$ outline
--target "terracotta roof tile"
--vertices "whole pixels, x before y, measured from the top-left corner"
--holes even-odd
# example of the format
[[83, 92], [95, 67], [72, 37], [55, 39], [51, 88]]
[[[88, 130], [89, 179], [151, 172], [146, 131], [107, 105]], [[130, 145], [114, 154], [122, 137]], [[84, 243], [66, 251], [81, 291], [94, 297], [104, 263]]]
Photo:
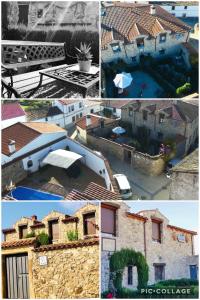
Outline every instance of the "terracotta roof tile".
[[171, 225], [167, 225], [167, 227], [173, 230], [175, 230], [187, 233], [194, 235], [197, 235], [197, 232], [195, 231], [188, 230], [183, 228]]
[[[103, 117], [97, 115], [93, 115], [92, 114], [85, 116], [76, 121], [76, 125], [81, 128], [84, 129], [88, 129], [92, 128], [97, 127], [99, 126], [101, 121], [103, 120], [104, 122], [104, 124], [108, 124], [116, 121], [116, 120]], [[86, 120], [87, 116], [91, 116], [90, 117], [91, 124], [88, 126], [86, 126]]]
[[48, 245], [42, 246], [39, 247], [34, 249], [33, 251], [37, 252], [46, 251], [57, 250], [62, 249], [66, 249], [82, 247], [97, 245], [99, 245], [99, 240], [98, 238], [92, 239], [92, 238], [90, 239], [82, 240], [65, 243], [61, 243]]
[[66, 105], [78, 103], [81, 101], [77, 100], [68, 100], [62, 99], [58, 101], [60, 102], [60, 103], [64, 105]]
[[105, 8], [106, 12], [104, 16], [102, 16], [102, 26], [103, 30], [102, 39], [102, 47], [104, 47], [111, 42], [112, 37], [109, 32], [112, 29], [114, 33], [115, 31], [121, 35], [125, 42], [127, 40], [130, 42], [135, 38], [140, 35], [146, 35], [150, 37], [156, 37], [160, 33], [167, 30], [171, 31], [173, 33], [182, 33], [190, 31], [190, 26], [184, 23], [174, 16], [169, 13], [161, 7], [159, 5], [155, 5], [156, 9], [156, 14], [151, 16], [150, 9], [151, 4], [146, 4], [124, 3], [117, 2], [112, 5]]
[[121, 199], [120, 195], [114, 192], [110, 191], [95, 183], [91, 182], [85, 190], [84, 193], [85, 194], [88, 196], [92, 198], [92, 200], [121, 200]]
[[23, 123], [17, 123], [10, 126], [2, 130], [2, 153], [9, 156], [10, 155], [8, 145], [10, 141], [10, 140], [14, 140], [15, 142], [16, 151], [18, 151], [29, 143], [31, 142], [38, 137], [43, 133], [60, 132], [62, 131], [65, 132], [65, 130], [54, 124], [51, 124], [43, 122], [25, 122]]
[[3, 234], [7, 233], [11, 233], [16, 232], [16, 229], [14, 228], [5, 228], [7, 229], [2, 229], [2, 233], [5, 233]]
[[107, 107], [115, 108], [119, 108], [119, 109], [128, 104], [134, 101], [132, 100], [103, 100], [101, 104], [102, 106]]
[[66, 196], [65, 200], [92, 200], [91, 197], [88, 196], [82, 192], [79, 191], [74, 189]]
[[10, 119], [19, 117], [24, 116], [26, 115], [23, 109], [19, 103], [18, 102], [15, 102], [11, 103], [3, 103], [1, 106], [1, 116], [2, 121]]
[[41, 222], [37, 221], [39, 222], [35, 222], [32, 226], [31, 224], [30, 228], [36, 228], [45, 227], [45, 224]]
[[6, 242], [7, 241], [3, 242], [2, 241], [1, 247], [2, 249], [13, 248], [19, 247], [34, 246], [36, 242], [36, 238], [26, 238], [28, 239], [23, 239], [10, 241]]
[[70, 216], [71, 217], [67, 217], [61, 221], [64, 223], [75, 222], [77, 222], [79, 221], [79, 218], [78, 217]]

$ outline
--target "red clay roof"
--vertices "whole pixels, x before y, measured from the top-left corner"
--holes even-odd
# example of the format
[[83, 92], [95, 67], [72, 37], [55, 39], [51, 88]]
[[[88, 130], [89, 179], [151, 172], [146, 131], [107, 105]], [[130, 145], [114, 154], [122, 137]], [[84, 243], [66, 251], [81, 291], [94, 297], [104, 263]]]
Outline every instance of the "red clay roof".
[[67, 105], [82, 102], [78, 100], [66, 100], [62, 99], [58, 101], [60, 102], [60, 103], [64, 105]]
[[92, 239], [93, 238], [89, 239], [76, 241], [65, 243], [61, 243], [48, 245], [42, 246], [39, 247], [34, 249], [35, 252], [48, 251], [53, 250], [66, 249], [82, 247], [88, 246], [99, 245], [99, 240], [98, 238]]
[[181, 231], [187, 233], [194, 235], [197, 235], [197, 232], [195, 231], [188, 230], [183, 228], [171, 225], [168, 225], [167, 227], [173, 230]]
[[127, 217], [140, 220], [144, 222], [149, 219], [147, 218], [135, 213], [128, 213], [130, 212], [126, 213]]
[[174, 16], [169, 13], [158, 5], [154, 5], [156, 9], [156, 15], [151, 15], [150, 10], [151, 4], [141, 4], [118, 2], [116, 2], [111, 5], [105, 8], [105, 14], [102, 18], [102, 26], [103, 30], [102, 41], [102, 47], [111, 42], [112, 35], [109, 35], [109, 33], [112, 29], [114, 41], [115, 32], [121, 35], [122, 39], [126, 42], [131, 42], [135, 38], [145, 35], [155, 38], [158, 34], [163, 32], [169, 30], [173, 33], [182, 33], [190, 31], [190, 26], [184, 23]]
[[119, 109], [126, 105], [127, 104], [131, 102], [133, 102], [133, 100], [103, 100], [101, 105], [103, 105], [105, 107], [117, 108]]
[[[100, 126], [100, 122], [103, 120], [105, 125], [106, 124], [117, 122], [116, 121], [116, 120], [103, 117], [95, 115], [90, 115], [92, 114], [85, 116], [76, 121], [76, 125], [81, 128], [84, 129], [88, 128], [87, 129], [96, 127]], [[86, 120], [87, 116], [90, 116], [91, 124], [88, 126], [86, 126]]]
[[1, 247], [3, 249], [12, 248], [21, 247], [30, 246], [34, 246], [36, 242], [36, 238], [26, 238], [28, 239], [13, 240], [15, 241], [2, 242]]
[[14, 102], [12, 103], [3, 103], [1, 106], [1, 111], [2, 121], [10, 119], [19, 117], [24, 116], [26, 115], [24, 111], [18, 102]]
[[2, 132], [2, 153], [9, 156], [10, 155], [8, 145], [11, 139], [15, 141], [16, 152], [38, 137], [43, 133], [49, 133], [56, 132], [65, 131], [65, 130], [54, 124], [50, 124], [41, 122], [30, 122], [20, 123], [20, 122], [3, 129]]
[[16, 229], [14, 228], [5, 228], [7, 229], [2, 229], [2, 232], [3, 234], [16, 232]]

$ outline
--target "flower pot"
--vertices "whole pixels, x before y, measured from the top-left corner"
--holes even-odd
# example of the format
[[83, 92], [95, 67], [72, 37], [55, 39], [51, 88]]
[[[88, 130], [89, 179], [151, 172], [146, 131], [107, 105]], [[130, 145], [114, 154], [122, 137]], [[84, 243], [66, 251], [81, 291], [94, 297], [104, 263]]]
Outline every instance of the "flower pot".
[[79, 68], [79, 70], [85, 72], [89, 72], [89, 71], [91, 67], [92, 60], [82, 61], [78, 60]]

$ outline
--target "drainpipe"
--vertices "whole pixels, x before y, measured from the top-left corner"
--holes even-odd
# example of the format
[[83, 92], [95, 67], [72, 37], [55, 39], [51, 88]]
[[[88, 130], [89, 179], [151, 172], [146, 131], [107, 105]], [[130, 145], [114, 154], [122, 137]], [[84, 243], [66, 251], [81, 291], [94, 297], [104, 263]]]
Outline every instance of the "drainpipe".
[[189, 38], [190, 31], [188, 31], [187, 38], [186, 37], [186, 42], [188, 42]]
[[194, 250], [193, 239], [193, 235], [191, 235], [191, 244], [192, 256], [194, 255]]
[[155, 53], [157, 50], [156, 45], [157, 37], [155, 39]]
[[146, 222], [146, 219], [143, 224], [144, 232], [144, 248], [145, 258], [147, 258], [147, 253], [146, 240], [146, 224], [145, 226]]

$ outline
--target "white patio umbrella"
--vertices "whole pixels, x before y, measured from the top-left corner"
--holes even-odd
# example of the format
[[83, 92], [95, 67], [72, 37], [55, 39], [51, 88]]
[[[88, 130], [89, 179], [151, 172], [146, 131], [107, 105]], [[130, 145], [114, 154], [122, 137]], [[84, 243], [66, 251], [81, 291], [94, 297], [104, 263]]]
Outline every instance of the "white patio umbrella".
[[131, 83], [133, 79], [130, 73], [123, 72], [121, 73], [116, 75], [116, 76], [113, 81], [114, 81], [115, 86], [123, 90], [124, 88], [128, 87]]
[[118, 135], [125, 133], [127, 131], [125, 129], [119, 126], [117, 128], [116, 126], [113, 130], [112, 128], [112, 132]]

